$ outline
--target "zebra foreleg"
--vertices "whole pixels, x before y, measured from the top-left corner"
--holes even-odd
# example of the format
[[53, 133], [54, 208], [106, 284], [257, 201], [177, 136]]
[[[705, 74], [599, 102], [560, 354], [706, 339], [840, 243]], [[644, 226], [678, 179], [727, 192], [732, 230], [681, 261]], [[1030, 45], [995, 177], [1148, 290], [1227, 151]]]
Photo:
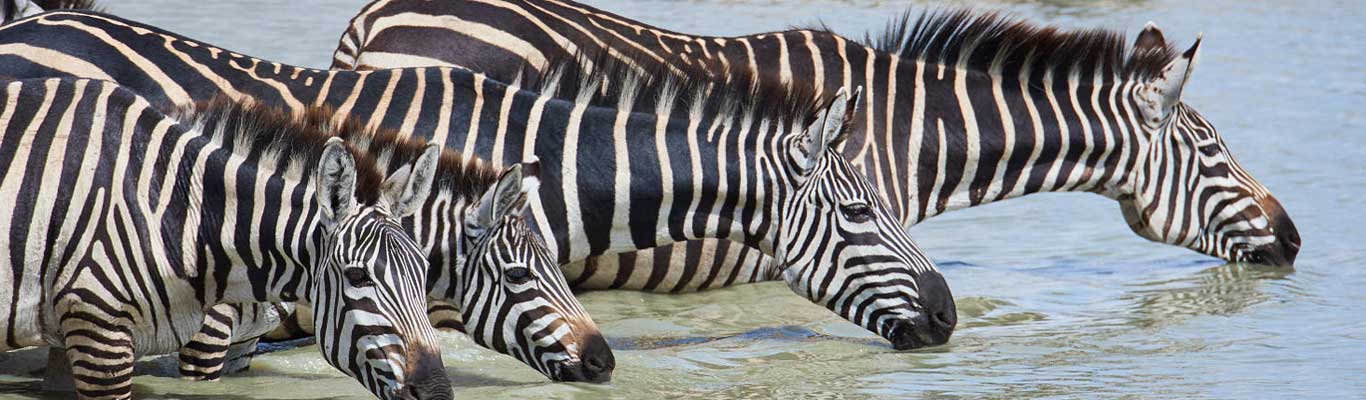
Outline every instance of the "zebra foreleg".
[[77, 312], [66, 313], [61, 323], [64, 334], [65, 353], [78, 397], [82, 399], [131, 399], [134, 352], [131, 331], [127, 326], [115, 325], [118, 321], [113, 318], [98, 318], [99, 312]]
[[257, 351], [259, 342], [259, 337], [254, 337], [245, 341], [234, 343], [228, 348], [222, 370], [224, 374], [234, 374], [246, 371], [250, 369], [250, 363]]
[[179, 351], [181, 378], [189, 380], [216, 380], [223, 376], [247, 370], [256, 351], [260, 336], [279, 325], [280, 314], [291, 307], [262, 303], [247, 304], [218, 304], [206, 310], [203, 326]]

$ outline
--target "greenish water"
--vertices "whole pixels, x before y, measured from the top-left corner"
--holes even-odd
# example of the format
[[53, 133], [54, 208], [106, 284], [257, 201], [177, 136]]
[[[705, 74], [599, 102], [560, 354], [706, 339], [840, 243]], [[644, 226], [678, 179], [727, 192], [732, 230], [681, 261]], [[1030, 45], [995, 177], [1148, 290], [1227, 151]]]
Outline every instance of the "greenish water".
[[[443, 334], [446, 364], [461, 397], [664, 397], [929, 397], [1348, 398], [1366, 395], [1366, 280], [1361, 219], [1366, 175], [1366, 38], [1366, 4], [1352, 1], [1137, 1], [1018, 1], [981, 4], [1067, 27], [1112, 27], [1134, 32], [1147, 20], [1157, 21], [1171, 39], [1187, 45], [1202, 30], [1206, 43], [1186, 99], [1214, 122], [1239, 160], [1283, 201], [1305, 239], [1295, 272], [1230, 266], [1190, 252], [1146, 242], [1129, 232], [1113, 202], [1083, 194], [1042, 195], [950, 214], [911, 229], [914, 237], [939, 263], [958, 298], [961, 325], [948, 346], [897, 353], [879, 339], [792, 294], [781, 284], [754, 285], [700, 294], [665, 296], [626, 292], [590, 292], [580, 297], [613, 345], [619, 366], [610, 385], [554, 384], [510, 358], [479, 348], [458, 334]], [[111, 11], [244, 53], [301, 65], [325, 67], [341, 30], [363, 1], [240, 2], [229, 4], [140, 0], [110, 3]], [[838, 31], [854, 34], [877, 29], [906, 6], [901, 2], [597, 0], [588, 3], [674, 30], [714, 34], [741, 34], [823, 21]], [[212, 383], [181, 382], [170, 358], [142, 362], [135, 383], [139, 397], [272, 399], [365, 398], [364, 389], [327, 366], [312, 346], [262, 355], [249, 373]], [[0, 357], [0, 397], [43, 397], [23, 370], [38, 365], [13, 354]]]

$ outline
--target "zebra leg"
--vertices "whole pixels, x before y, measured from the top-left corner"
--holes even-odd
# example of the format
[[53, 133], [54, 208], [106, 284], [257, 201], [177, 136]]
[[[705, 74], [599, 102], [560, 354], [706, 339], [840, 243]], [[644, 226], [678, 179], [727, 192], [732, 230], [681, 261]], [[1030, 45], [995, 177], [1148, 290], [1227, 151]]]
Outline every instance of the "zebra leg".
[[268, 342], [280, 342], [313, 336], [315, 332], [311, 307], [293, 304], [282, 304], [276, 308], [278, 315], [278, 326], [264, 334], [261, 338]]
[[219, 304], [207, 309], [202, 327], [179, 351], [181, 378], [189, 380], [218, 380], [221, 376], [248, 370], [261, 336], [279, 325], [280, 315], [286, 307], [263, 303], [247, 304]]
[[234, 374], [249, 370], [251, 361], [255, 354], [259, 343], [259, 337], [253, 337], [249, 339], [232, 344], [228, 349], [225, 357], [222, 370], [224, 374]]
[[117, 325], [115, 319], [91, 318], [102, 314], [97, 307], [91, 306], [92, 311], [66, 313], [61, 323], [66, 354], [78, 397], [82, 399], [131, 399], [134, 352], [131, 331], [127, 326]]
[[201, 329], [193, 335], [191, 339], [179, 349], [179, 371], [182, 379], [211, 381], [219, 379], [224, 371], [224, 363], [232, 343], [232, 330], [239, 318], [239, 309], [231, 304], [219, 304], [205, 310], [205, 315]]
[[429, 300], [428, 313], [430, 321], [435, 328], [446, 331], [465, 332], [462, 315], [459, 308], [447, 302], [440, 300]]
[[75, 383], [72, 375], [70, 362], [66, 355], [66, 349], [54, 346], [48, 348], [48, 359], [42, 384], [42, 390], [52, 392], [75, 392]]

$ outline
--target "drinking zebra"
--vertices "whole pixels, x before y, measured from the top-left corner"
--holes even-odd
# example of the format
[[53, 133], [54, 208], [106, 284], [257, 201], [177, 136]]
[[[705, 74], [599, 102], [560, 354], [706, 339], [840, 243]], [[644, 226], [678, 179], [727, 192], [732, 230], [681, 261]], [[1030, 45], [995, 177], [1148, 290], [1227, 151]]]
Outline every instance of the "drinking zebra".
[[[609, 347], [595, 324], [570, 291], [549, 248], [523, 218], [529, 197], [539, 184], [537, 162], [514, 164], [502, 172], [476, 158], [466, 158], [452, 150], [442, 151], [432, 191], [416, 213], [400, 222], [411, 233], [431, 265], [426, 286], [429, 308], [453, 311], [470, 327], [466, 331], [477, 344], [511, 355], [555, 381], [608, 382], [616, 364]], [[337, 120], [333, 111], [322, 108], [308, 108], [300, 115], [258, 106], [249, 108], [254, 114], [315, 130], [331, 129], [350, 141], [358, 151], [378, 155], [381, 170], [399, 172], [405, 158], [412, 158], [423, 141], [393, 130], [366, 128], [364, 123], [350, 118]], [[183, 377], [216, 378], [222, 370], [232, 337], [253, 339], [275, 323], [208, 324], [181, 351]], [[208, 311], [230, 318], [261, 318], [257, 313], [270, 310], [217, 307]], [[307, 317], [311, 311], [293, 314], [286, 321], [306, 328], [308, 336], [315, 333]], [[250, 352], [241, 352], [239, 364], [249, 360]], [[254, 340], [245, 343], [254, 349]]]
[[[963, 10], [907, 15], [891, 23], [881, 40], [852, 41], [822, 29], [802, 29], [737, 37], [696, 36], [667, 31], [568, 0], [455, 0], [449, 1], [375, 0], [354, 17], [334, 54], [333, 68], [358, 70], [459, 64], [495, 76], [544, 75], [550, 68], [523, 68], [557, 63], [578, 53], [605, 53], [652, 71], [728, 80], [740, 75], [781, 85], [810, 86], [819, 93], [832, 93], [836, 88], [863, 85], [869, 92], [856, 118], [862, 123], [841, 149], [881, 190], [906, 226], [946, 212], [1040, 192], [1093, 192], [1116, 200], [1131, 229], [1143, 238], [1179, 246], [1225, 260], [1291, 266], [1301, 244], [1296, 228], [1276, 198], [1237, 163], [1212, 125], [1180, 98], [1199, 51], [1199, 40], [1185, 52], [1175, 52], [1155, 24], [1147, 24], [1132, 47], [1125, 46], [1122, 33], [1100, 30], [1068, 32], [995, 14]], [[641, 259], [687, 259], [722, 249], [742, 253], [717, 259], [769, 262], [740, 247], [712, 250], [718, 244], [702, 241], [655, 250], [652, 256], [629, 254], [590, 261], [585, 273], [679, 275], [680, 266], [644, 264]], [[639, 288], [589, 276], [573, 266], [565, 268], [577, 287]], [[761, 268], [715, 265], [686, 271], [681, 278], [706, 269]], [[647, 289], [675, 288], [667, 283]]]
[[[832, 102], [817, 101], [813, 94], [762, 85], [692, 85], [698, 82], [638, 78], [622, 67], [606, 89], [624, 99], [659, 99], [639, 106], [623, 100], [615, 108], [590, 104], [605, 80], [581, 79], [572, 96], [556, 98], [508, 86], [461, 68], [425, 68], [355, 72], [301, 69], [243, 56], [138, 23], [98, 14], [61, 10], [0, 26], [0, 76], [83, 76], [123, 82], [164, 105], [184, 104], [221, 94], [296, 109], [315, 104], [333, 105], [339, 114], [365, 119], [367, 126], [394, 127], [494, 161], [540, 159], [543, 187], [530, 208], [532, 226], [558, 242], [560, 262], [577, 261], [591, 255], [633, 250], [700, 238], [723, 238], [742, 242], [778, 260], [764, 270], [715, 271], [683, 285], [782, 278], [797, 292], [891, 341], [899, 350], [945, 342], [957, 319], [949, 289], [937, 269], [890, 217], [874, 187], [829, 146], [840, 144], [860, 96], [848, 93]], [[662, 282], [671, 276], [617, 276], [641, 284]]]
[[398, 218], [416, 212], [433, 183], [439, 149], [429, 145], [417, 161], [386, 177], [375, 166], [375, 160], [322, 131], [303, 131], [258, 120], [248, 109], [214, 106], [183, 110], [174, 116], [161, 113], [128, 90], [102, 81], [50, 79], [6, 82], [0, 92], [0, 203], [1, 217], [0, 294], [9, 306], [0, 307], [0, 351], [33, 346], [64, 347], [80, 398], [130, 398], [133, 362], [139, 355], [172, 352], [201, 326], [202, 310], [213, 304], [296, 301], [312, 305], [320, 352], [328, 362], [382, 398], [451, 398], [451, 389], [436, 344], [435, 331], [423, 314], [427, 265], [419, 249], [398, 223]]

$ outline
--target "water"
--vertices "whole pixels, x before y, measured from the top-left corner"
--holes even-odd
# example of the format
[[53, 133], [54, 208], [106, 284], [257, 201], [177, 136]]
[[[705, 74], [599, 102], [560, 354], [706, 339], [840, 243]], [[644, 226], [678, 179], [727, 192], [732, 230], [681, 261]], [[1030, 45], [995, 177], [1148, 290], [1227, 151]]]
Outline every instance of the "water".
[[[1366, 6], [1356, 1], [1152, 1], [1006, 0], [981, 5], [1068, 27], [1113, 27], [1135, 33], [1146, 20], [1157, 21], [1171, 39], [1187, 45], [1203, 30], [1203, 57], [1184, 96], [1216, 125], [1240, 161], [1278, 196], [1299, 226], [1305, 244], [1294, 273], [1226, 265], [1192, 252], [1146, 242], [1127, 231], [1115, 204], [1097, 196], [1078, 194], [1040, 195], [953, 213], [913, 228], [913, 237], [939, 262], [957, 297], [961, 323], [949, 346], [897, 353], [877, 338], [772, 283], [691, 295], [665, 296], [626, 292], [590, 292], [580, 297], [613, 343], [619, 366], [611, 385], [554, 384], [510, 358], [479, 348], [458, 334], [443, 334], [446, 365], [461, 397], [781, 397], [1002, 397], [1345, 398], [1366, 395], [1366, 328], [1362, 241], [1366, 232], [1359, 222], [1366, 183], [1366, 26]], [[210, 2], [145, 0], [111, 4], [110, 11], [248, 54], [300, 65], [326, 67], [338, 36], [364, 1]], [[743, 34], [823, 21], [846, 35], [877, 29], [906, 7], [902, 2], [596, 0], [588, 3], [676, 31], [714, 34]], [[135, 382], [137, 396], [149, 398], [365, 398], [362, 388], [326, 365], [311, 346], [261, 355], [251, 372], [215, 383], [179, 382], [172, 359], [144, 361]], [[12, 375], [0, 375], [0, 397], [36, 398], [32, 377], [12, 372], [32, 365], [10, 355], [0, 361]]]

